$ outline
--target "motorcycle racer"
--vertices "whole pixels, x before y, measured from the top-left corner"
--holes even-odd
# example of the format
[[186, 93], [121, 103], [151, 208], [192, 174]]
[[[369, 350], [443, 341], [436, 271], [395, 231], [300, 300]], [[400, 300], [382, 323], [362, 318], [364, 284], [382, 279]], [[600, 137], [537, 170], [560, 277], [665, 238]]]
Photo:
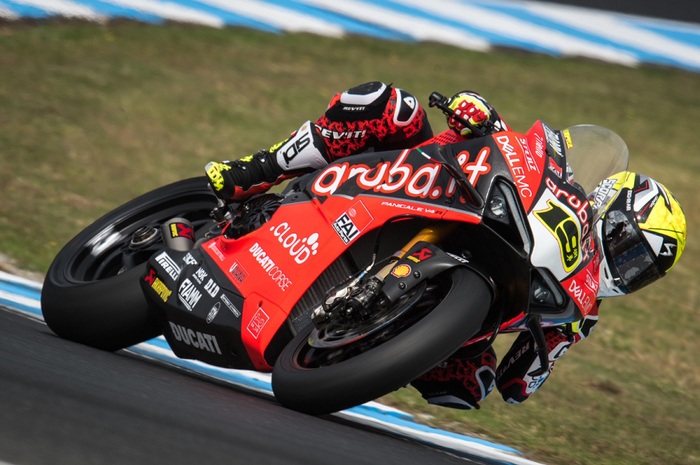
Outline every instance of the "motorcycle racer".
[[[216, 194], [226, 200], [239, 201], [258, 193], [263, 192], [287, 179], [317, 170], [340, 158], [368, 151], [383, 151], [413, 147], [428, 142], [450, 143], [472, 138], [471, 130], [452, 118], [447, 119], [451, 129], [433, 138], [433, 133], [425, 111], [414, 96], [404, 90], [379, 82], [369, 82], [335, 95], [331, 100], [325, 113], [314, 122], [307, 121], [287, 139], [265, 150], [235, 161], [211, 162], [205, 168]], [[487, 121], [491, 122], [492, 132], [509, 129], [488, 102], [474, 92], [464, 91], [452, 97], [450, 106], [458, 115], [467, 114], [473, 124], [481, 126]]]
[[[207, 164], [206, 171], [214, 191], [222, 199], [238, 201], [265, 191], [284, 180], [317, 170], [340, 158], [365, 152], [410, 148], [431, 143], [447, 144], [477, 137], [471, 130], [453, 117], [447, 117], [448, 130], [434, 137], [425, 112], [413, 94], [380, 82], [369, 82], [333, 96], [325, 114], [314, 122], [307, 121], [285, 141], [240, 160]], [[677, 262], [685, 245], [685, 218], [679, 203], [665, 187], [645, 176], [624, 172], [603, 181], [588, 199], [600, 213], [594, 227], [596, 252], [600, 254], [600, 297], [623, 295], [641, 288], [661, 277]], [[550, 366], [539, 376], [532, 374], [541, 366], [535, 341], [529, 332], [520, 333], [498, 367], [495, 352], [491, 346], [478, 343], [462, 348], [442, 363], [411, 383], [430, 404], [463, 409], [479, 408], [479, 404], [496, 386], [506, 402], [519, 403], [525, 400], [542, 385], [552, 371], [555, 363], [571, 346], [590, 335], [598, 320], [599, 299], [586, 317], [575, 324], [543, 328]], [[492, 106], [478, 94], [463, 90], [448, 100], [449, 108], [487, 134], [510, 130]]]

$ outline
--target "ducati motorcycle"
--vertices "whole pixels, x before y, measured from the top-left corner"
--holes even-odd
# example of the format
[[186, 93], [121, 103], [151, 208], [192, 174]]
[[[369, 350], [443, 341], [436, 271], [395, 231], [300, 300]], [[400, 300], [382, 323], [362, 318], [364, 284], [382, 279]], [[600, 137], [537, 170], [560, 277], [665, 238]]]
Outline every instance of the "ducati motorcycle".
[[[354, 155], [293, 181], [281, 194], [260, 194], [239, 205], [217, 200], [204, 177], [184, 180], [150, 192], [110, 212], [79, 234], [60, 251], [48, 271], [42, 293], [42, 310], [47, 325], [60, 337], [112, 352], [164, 334], [175, 355], [222, 367], [272, 372], [273, 393], [282, 405], [308, 414], [325, 414], [358, 405], [407, 385], [464, 346], [481, 341], [491, 342], [500, 332], [531, 331], [536, 342], [542, 367], [531, 374], [543, 374], [549, 365], [542, 326], [571, 324], [586, 316], [596, 302], [599, 258], [592, 230], [595, 212], [586, 197], [601, 180], [627, 168], [627, 145], [613, 132], [597, 126], [577, 126], [557, 132], [538, 120], [527, 133], [501, 132], [447, 145], [429, 144], [412, 149]], [[429, 103], [449, 113], [446, 99], [434, 92]]]

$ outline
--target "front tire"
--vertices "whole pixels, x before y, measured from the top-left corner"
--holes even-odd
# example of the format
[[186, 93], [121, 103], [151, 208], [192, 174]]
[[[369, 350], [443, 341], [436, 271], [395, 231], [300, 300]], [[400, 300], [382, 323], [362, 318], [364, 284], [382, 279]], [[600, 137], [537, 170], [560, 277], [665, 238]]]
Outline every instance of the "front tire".
[[308, 343], [309, 335], [313, 330], [313, 325], [307, 326], [288, 344], [279, 357], [275, 365], [272, 378], [273, 391], [279, 402], [286, 407], [302, 412], [315, 415], [326, 414], [352, 407], [374, 399], [404, 386], [450, 356], [481, 328], [489, 310], [492, 297], [491, 287], [482, 277], [472, 270], [462, 267], [455, 267], [440, 276], [451, 281], [445, 296], [429, 313], [400, 333], [365, 352], [320, 366], [308, 363], [310, 349]]
[[[43, 316], [50, 329], [60, 337], [108, 351], [113, 351], [139, 343], [159, 335], [161, 331], [149, 304], [141, 289], [139, 282], [145, 271], [145, 263], [152, 252], [150, 249], [138, 255], [128, 270], [123, 261], [123, 250], [130, 242], [134, 232], [145, 225], [158, 225], [174, 217], [186, 217], [196, 228], [205, 226], [211, 222], [209, 214], [216, 205], [216, 199], [209, 189], [205, 177], [199, 177], [176, 182], [145, 194], [108, 213], [79, 234], [60, 251], [49, 268], [42, 291], [41, 302]], [[153, 247], [163, 247], [156, 242]]]

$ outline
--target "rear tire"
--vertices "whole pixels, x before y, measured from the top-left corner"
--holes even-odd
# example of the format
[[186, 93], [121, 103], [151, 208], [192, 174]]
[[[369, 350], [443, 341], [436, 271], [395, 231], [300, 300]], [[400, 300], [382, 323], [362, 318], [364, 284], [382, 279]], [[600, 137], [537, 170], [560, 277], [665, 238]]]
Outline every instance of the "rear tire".
[[308, 339], [314, 325], [307, 326], [288, 344], [279, 357], [274, 368], [272, 379], [273, 391], [279, 402], [286, 407], [302, 412], [315, 415], [326, 414], [352, 407], [377, 398], [406, 385], [450, 356], [481, 328], [489, 310], [492, 296], [491, 288], [483, 278], [472, 270], [458, 266], [444, 273], [452, 281], [449, 290], [441, 301], [424, 317], [400, 333], [365, 352], [329, 365], [317, 367], [309, 366], [307, 361], [309, 352]]
[[161, 331], [148, 301], [143, 293], [139, 282], [145, 271], [145, 262], [150, 254], [144, 254], [133, 268], [123, 271], [121, 249], [130, 242], [133, 232], [143, 226], [161, 223], [176, 216], [186, 218], [197, 228], [210, 223], [209, 213], [216, 205], [216, 197], [209, 191], [206, 178], [200, 177], [177, 182], [145, 194], [112, 211], [81, 232], [60, 251], [49, 268], [44, 284], [41, 298], [42, 312], [46, 323], [58, 336], [104, 350], [113, 351], [139, 343], [159, 335]]

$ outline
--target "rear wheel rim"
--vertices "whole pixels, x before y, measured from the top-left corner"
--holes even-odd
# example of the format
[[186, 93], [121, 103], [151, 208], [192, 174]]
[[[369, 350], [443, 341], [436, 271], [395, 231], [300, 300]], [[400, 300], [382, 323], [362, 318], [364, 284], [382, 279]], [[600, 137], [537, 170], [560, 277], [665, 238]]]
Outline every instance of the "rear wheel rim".
[[[76, 237], [70, 245], [71, 249], [58, 279], [73, 284], [82, 284], [107, 279], [124, 271], [123, 254], [136, 231], [145, 226], [153, 227], [159, 229], [164, 222], [175, 217], [180, 217], [190, 221], [193, 225], [197, 238], [202, 237], [214, 223], [208, 215], [216, 205], [216, 198], [207, 188], [205, 183], [200, 183], [201, 187], [186, 185], [174, 192], [164, 192], [140, 204], [126, 204], [96, 222], [81, 235]], [[137, 260], [131, 265], [138, 265], [145, 262], [154, 252], [163, 246], [162, 239], [160, 238], [148, 247], [135, 254]]]

